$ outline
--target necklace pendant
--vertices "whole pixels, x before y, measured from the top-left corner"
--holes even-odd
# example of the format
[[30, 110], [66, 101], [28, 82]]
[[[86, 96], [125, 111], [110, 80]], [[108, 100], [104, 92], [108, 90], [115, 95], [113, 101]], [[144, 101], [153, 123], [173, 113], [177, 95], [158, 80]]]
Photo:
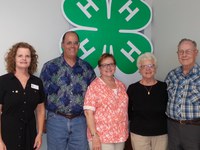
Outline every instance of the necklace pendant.
[[150, 91], [148, 91], [148, 95], [150, 95]]

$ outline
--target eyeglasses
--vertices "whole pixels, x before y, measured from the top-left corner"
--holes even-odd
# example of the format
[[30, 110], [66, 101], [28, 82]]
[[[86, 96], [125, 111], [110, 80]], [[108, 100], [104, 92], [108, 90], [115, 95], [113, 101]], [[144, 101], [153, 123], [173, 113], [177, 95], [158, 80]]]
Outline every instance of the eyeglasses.
[[79, 42], [78, 41], [72, 42], [73, 41], [69, 41], [65, 43], [67, 44], [66, 45], [70, 46], [73, 45], [78, 46], [79, 44]]
[[186, 55], [190, 55], [195, 51], [193, 50], [179, 50], [177, 51], [178, 55], [183, 55], [185, 52]]
[[141, 65], [140, 68], [143, 69], [154, 69], [155, 67], [155, 65], [153, 64], [150, 64], [146, 65]]
[[111, 67], [115, 67], [115, 64], [113, 63], [109, 63], [111, 64], [101, 64], [100, 67], [105, 68]]

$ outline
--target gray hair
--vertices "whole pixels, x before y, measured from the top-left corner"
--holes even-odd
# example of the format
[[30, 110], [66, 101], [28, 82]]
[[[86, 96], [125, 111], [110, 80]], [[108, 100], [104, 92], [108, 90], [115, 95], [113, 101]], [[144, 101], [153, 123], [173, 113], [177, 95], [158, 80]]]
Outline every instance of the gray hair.
[[156, 69], [157, 67], [157, 60], [155, 56], [153, 56], [155, 55], [149, 52], [147, 52], [143, 54], [138, 57], [137, 62], [137, 66], [139, 70], [142, 61], [147, 60], [152, 60], [154, 62]]
[[180, 45], [184, 42], [191, 42], [193, 44], [194, 48], [197, 48], [197, 43], [193, 40], [185, 38], [183, 38], [183, 40], [182, 38], [178, 44], [178, 49]]

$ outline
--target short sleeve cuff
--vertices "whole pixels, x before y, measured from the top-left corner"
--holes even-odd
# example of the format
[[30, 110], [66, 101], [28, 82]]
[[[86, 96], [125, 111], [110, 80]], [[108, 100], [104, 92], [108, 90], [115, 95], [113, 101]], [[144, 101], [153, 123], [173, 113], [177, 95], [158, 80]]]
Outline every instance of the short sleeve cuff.
[[83, 106], [83, 109], [86, 110], [90, 110], [95, 111], [95, 107], [91, 106]]

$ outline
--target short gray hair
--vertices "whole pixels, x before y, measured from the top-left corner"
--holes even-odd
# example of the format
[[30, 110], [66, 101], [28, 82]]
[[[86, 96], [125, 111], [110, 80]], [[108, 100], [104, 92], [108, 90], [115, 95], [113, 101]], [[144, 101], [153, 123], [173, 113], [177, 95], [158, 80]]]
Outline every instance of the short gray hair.
[[155, 55], [149, 52], [147, 52], [143, 54], [138, 57], [137, 61], [137, 65], [138, 69], [139, 69], [142, 61], [146, 60], [150, 60], [154, 61], [155, 66], [157, 69], [157, 60], [155, 56], [153, 56]]
[[184, 42], [191, 42], [196, 49], [197, 47], [197, 43], [193, 40], [185, 38], [183, 38], [183, 40], [182, 38], [178, 44], [178, 49], [180, 45]]

